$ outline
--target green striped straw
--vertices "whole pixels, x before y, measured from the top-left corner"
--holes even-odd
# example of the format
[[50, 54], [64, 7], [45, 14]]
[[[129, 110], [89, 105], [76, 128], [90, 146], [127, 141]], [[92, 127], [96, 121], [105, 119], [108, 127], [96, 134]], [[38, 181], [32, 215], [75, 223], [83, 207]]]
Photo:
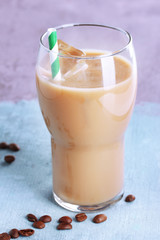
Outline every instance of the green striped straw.
[[55, 28], [49, 28], [47, 32], [48, 32], [48, 36], [49, 48], [51, 50], [50, 53], [50, 60], [52, 76], [52, 79], [59, 80], [61, 79], [60, 67], [58, 53], [58, 49], [57, 36], [57, 32]]

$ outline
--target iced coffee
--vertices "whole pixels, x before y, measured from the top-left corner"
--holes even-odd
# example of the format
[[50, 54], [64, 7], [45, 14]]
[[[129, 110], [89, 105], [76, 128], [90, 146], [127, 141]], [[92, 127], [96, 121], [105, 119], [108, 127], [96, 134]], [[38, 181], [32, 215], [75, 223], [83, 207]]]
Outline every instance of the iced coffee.
[[72, 48], [67, 50], [67, 46], [60, 46], [63, 42], [59, 41], [59, 48], [63, 54], [59, 57], [61, 77], [58, 81], [52, 79], [48, 54], [44, 55], [40, 62], [36, 68], [36, 78], [39, 102], [44, 119], [51, 136], [53, 171], [53, 187], [54, 197], [59, 201], [77, 206], [97, 206], [105, 204], [118, 196], [122, 195], [124, 180], [124, 134], [130, 120], [135, 101], [137, 82], [135, 70], [128, 59], [120, 55], [109, 55], [108, 51], [93, 49], [81, 49], [80, 52], [72, 52]]

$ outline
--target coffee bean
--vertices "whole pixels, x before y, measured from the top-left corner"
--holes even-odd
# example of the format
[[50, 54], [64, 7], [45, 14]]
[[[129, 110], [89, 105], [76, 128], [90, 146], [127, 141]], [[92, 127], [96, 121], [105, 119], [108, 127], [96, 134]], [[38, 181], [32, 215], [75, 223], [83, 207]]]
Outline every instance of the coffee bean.
[[7, 149], [8, 148], [8, 144], [5, 142], [1, 142], [0, 145], [0, 149]]
[[68, 230], [72, 229], [72, 226], [69, 222], [68, 224], [64, 223], [60, 223], [57, 227], [58, 230]]
[[6, 155], [4, 159], [6, 162], [10, 164], [11, 163], [15, 160], [15, 156], [11, 155]]
[[34, 222], [37, 221], [37, 217], [36, 216], [32, 214], [28, 214], [27, 217], [27, 218], [30, 222]]
[[10, 144], [9, 144], [8, 148], [13, 151], [19, 151], [20, 149], [20, 148], [17, 144], [13, 143], [12, 143]]
[[59, 219], [59, 223], [63, 223], [68, 224], [72, 222], [72, 219], [68, 216], [64, 216]]
[[100, 215], [96, 215], [93, 219], [94, 224], [95, 223], [99, 223], [103, 222], [107, 220], [107, 216], [103, 214], [98, 214]]
[[135, 196], [131, 194], [129, 195], [125, 198], [126, 203], [127, 202], [131, 202], [135, 200]]
[[19, 234], [22, 236], [28, 237], [34, 234], [35, 231], [32, 229], [23, 229], [19, 231]]
[[44, 222], [40, 221], [36, 221], [33, 223], [33, 227], [36, 228], [41, 229], [45, 227], [45, 226]]
[[78, 222], [82, 222], [86, 220], [87, 218], [86, 214], [84, 213], [80, 213], [75, 216], [75, 217]]
[[39, 220], [40, 221], [44, 222], [45, 223], [51, 222], [52, 220], [52, 218], [48, 215], [43, 215], [45, 216], [41, 216]]
[[10, 240], [11, 236], [7, 233], [4, 233], [0, 234], [0, 240]]
[[10, 230], [9, 234], [11, 237], [12, 238], [18, 238], [19, 237], [19, 233], [17, 229], [13, 229], [11, 230]]

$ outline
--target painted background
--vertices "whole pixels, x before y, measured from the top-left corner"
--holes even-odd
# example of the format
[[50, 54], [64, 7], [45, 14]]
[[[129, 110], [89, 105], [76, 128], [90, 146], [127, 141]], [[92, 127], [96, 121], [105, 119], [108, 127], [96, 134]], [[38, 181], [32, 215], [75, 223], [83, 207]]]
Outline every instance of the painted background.
[[112, 1], [106, 0], [82, 0], [78, 1], [72, 0], [33, 0], [0, 0], [0, 100], [12, 100], [16, 101], [22, 99], [31, 99], [36, 97], [35, 78], [35, 74], [34, 70], [39, 46], [39, 38], [46, 30], [49, 26], [55, 26], [66, 23], [79, 22], [85, 22], [106, 24], [123, 28], [129, 31], [133, 37], [137, 59], [138, 69], [138, 78], [139, 82], [138, 87], [137, 103], [144, 101], [160, 102], [160, 66], [160, 33], [159, 29], [160, 25], [160, 0], [136, 0], [132, 1], [124, 0], [116, 0]]

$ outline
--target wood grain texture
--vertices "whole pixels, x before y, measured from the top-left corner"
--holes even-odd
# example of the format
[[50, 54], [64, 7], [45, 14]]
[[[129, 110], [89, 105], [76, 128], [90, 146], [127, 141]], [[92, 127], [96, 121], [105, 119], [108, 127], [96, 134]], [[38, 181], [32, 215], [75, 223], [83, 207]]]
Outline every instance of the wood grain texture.
[[87, 220], [79, 224], [73, 220], [72, 224], [73, 228], [70, 232], [64, 231], [60, 232], [56, 230], [57, 224], [57, 220], [62, 216], [66, 215], [73, 218], [76, 214], [65, 210], [55, 204], [52, 197], [52, 179], [51, 160], [50, 137], [43, 121], [37, 101], [22, 101], [16, 104], [6, 102], [0, 103], [0, 141], [15, 142], [22, 148], [19, 152], [15, 152], [16, 160], [10, 165], [5, 164], [3, 158], [9, 151], [0, 149], [0, 232], [7, 232], [13, 228], [23, 229], [26, 228], [31, 228], [32, 223], [25, 218], [28, 213], [33, 213], [38, 217], [47, 214], [53, 218], [52, 222], [47, 224], [45, 229], [40, 231], [36, 230], [34, 235], [29, 238], [32, 240], [43, 240], [47, 239], [68, 240], [73, 240], [77, 239], [82, 240], [143, 240], [160, 240], [160, 200], [159, 196], [160, 190], [160, 104], [146, 103], [136, 105], [131, 122], [126, 133], [125, 160], [125, 195], [132, 194], [136, 195], [136, 200], [131, 203], [126, 203], [123, 198], [119, 203], [99, 213], [105, 213], [108, 218], [106, 222], [97, 225], [92, 222], [93, 217], [98, 213], [88, 215]]

